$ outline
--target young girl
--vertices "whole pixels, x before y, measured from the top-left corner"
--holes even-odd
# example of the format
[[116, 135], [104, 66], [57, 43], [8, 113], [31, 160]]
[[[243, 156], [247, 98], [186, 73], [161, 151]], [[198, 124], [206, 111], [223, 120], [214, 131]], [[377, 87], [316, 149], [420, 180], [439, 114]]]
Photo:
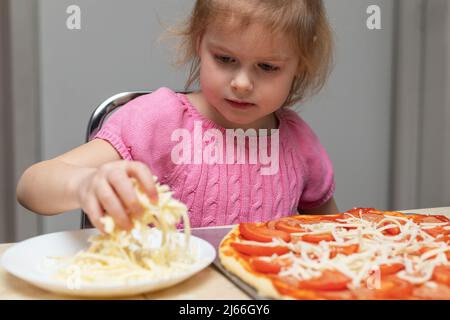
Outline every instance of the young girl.
[[[320, 89], [329, 73], [332, 51], [331, 33], [321, 0], [197, 0], [191, 16], [183, 32], [182, 57], [192, 65], [187, 87], [198, 81], [200, 90], [187, 94], [176, 93], [169, 89], [162, 88], [133, 100], [113, 114], [92, 141], [53, 159], [37, 163], [25, 171], [18, 184], [17, 197], [22, 205], [40, 214], [51, 215], [79, 208], [86, 212], [94, 226], [104, 231], [99, 219], [106, 213], [111, 215], [118, 225], [127, 230], [131, 229], [131, 218], [142, 213], [130, 178], [138, 179], [152, 200], [158, 201], [151, 175], [157, 176], [160, 183], [168, 184], [174, 192], [174, 197], [187, 204], [192, 227], [235, 224], [239, 222], [268, 220], [299, 213], [338, 213], [333, 196], [335, 186], [332, 166], [326, 152], [308, 125], [288, 107]], [[221, 137], [226, 138], [229, 130], [238, 129], [258, 131], [258, 139], [267, 130], [272, 134], [267, 138], [272, 154], [277, 156], [276, 170], [269, 174], [262, 174], [263, 163], [236, 162], [190, 161], [179, 162], [174, 155], [179, 148], [182, 135], [174, 135], [175, 132], [191, 133], [194, 141], [200, 130], [213, 132], [217, 142]], [[203, 152], [208, 146], [209, 139], [200, 139]], [[195, 146], [184, 150], [185, 154], [196, 153]], [[270, 144], [271, 138], [278, 142], [275, 149]], [[245, 160], [251, 150], [245, 145]], [[222, 145], [224, 152], [231, 152]]]

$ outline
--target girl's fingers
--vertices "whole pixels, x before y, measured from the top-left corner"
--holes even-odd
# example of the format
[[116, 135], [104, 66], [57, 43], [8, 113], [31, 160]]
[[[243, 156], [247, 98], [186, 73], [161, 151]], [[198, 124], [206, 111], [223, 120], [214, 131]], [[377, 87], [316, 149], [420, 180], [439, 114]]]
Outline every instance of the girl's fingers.
[[156, 189], [151, 172], [148, 167], [144, 164], [140, 162], [128, 162], [127, 171], [128, 175], [136, 178], [140, 182], [143, 187], [145, 192], [153, 203], [157, 203], [158, 197]]
[[105, 234], [104, 226], [103, 225], [100, 220], [103, 216], [103, 212], [104, 212], [99, 203], [95, 197], [96, 196], [92, 196], [87, 199], [87, 202], [85, 206], [86, 210], [85, 210], [88, 215], [89, 218], [94, 227], [104, 234]]
[[132, 224], [120, 200], [106, 180], [104, 180], [96, 189], [96, 195], [100, 202], [100, 204], [106, 211], [114, 220], [118, 225], [121, 229], [129, 230], [132, 228]]
[[127, 209], [127, 211], [132, 217], [137, 218], [143, 213], [143, 207], [141, 206], [138, 198], [132, 183], [125, 171], [117, 170], [113, 172], [108, 176], [109, 183], [116, 192], [120, 199]]

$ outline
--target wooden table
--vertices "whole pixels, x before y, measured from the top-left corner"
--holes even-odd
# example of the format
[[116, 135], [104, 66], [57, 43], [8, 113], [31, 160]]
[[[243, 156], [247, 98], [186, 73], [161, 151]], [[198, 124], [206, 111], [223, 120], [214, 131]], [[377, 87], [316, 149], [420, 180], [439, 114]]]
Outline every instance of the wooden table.
[[[250, 299], [244, 293], [214, 268], [210, 266], [191, 278], [173, 287], [159, 291], [147, 294], [131, 297], [126, 299], [158, 299], [197, 300], [204, 299], [209, 300], [222, 299], [227, 300], [231, 299], [244, 300]], [[74, 299], [74, 297], [58, 295], [46, 291], [36, 287], [9, 274], [4, 269], [0, 267], [0, 299]], [[411, 212], [427, 214], [438, 214], [445, 215], [450, 218], [450, 207], [444, 207], [442, 208], [437, 208], [414, 210], [406, 210], [401, 212]], [[0, 257], [6, 249], [13, 244], [0, 244]]]

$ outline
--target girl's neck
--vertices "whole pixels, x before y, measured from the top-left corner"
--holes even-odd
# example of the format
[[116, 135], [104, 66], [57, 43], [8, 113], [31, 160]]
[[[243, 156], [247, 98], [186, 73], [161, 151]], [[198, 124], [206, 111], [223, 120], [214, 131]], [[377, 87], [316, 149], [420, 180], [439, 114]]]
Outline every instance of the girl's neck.
[[269, 115], [262, 119], [259, 119], [253, 123], [245, 125], [237, 124], [230, 122], [221, 115], [214, 107], [210, 106], [206, 99], [201, 91], [195, 91], [197, 92], [190, 93], [186, 95], [188, 99], [194, 108], [204, 117], [209, 120], [213, 121], [224, 128], [229, 129], [236, 129], [240, 128], [244, 130], [249, 129], [253, 129], [257, 130], [262, 129], [267, 129], [270, 136], [270, 129], [278, 129], [279, 125], [277, 118], [273, 113]]

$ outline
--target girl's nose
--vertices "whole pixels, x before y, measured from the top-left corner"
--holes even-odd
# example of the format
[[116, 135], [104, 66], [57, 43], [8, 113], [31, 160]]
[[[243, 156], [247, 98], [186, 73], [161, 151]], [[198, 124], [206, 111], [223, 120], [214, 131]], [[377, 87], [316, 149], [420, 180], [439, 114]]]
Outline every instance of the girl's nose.
[[231, 84], [232, 89], [238, 92], [249, 92], [253, 90], [253, 84], [249, 76], [244, 72], [238, 72], [235, 77], [232, 79]]

